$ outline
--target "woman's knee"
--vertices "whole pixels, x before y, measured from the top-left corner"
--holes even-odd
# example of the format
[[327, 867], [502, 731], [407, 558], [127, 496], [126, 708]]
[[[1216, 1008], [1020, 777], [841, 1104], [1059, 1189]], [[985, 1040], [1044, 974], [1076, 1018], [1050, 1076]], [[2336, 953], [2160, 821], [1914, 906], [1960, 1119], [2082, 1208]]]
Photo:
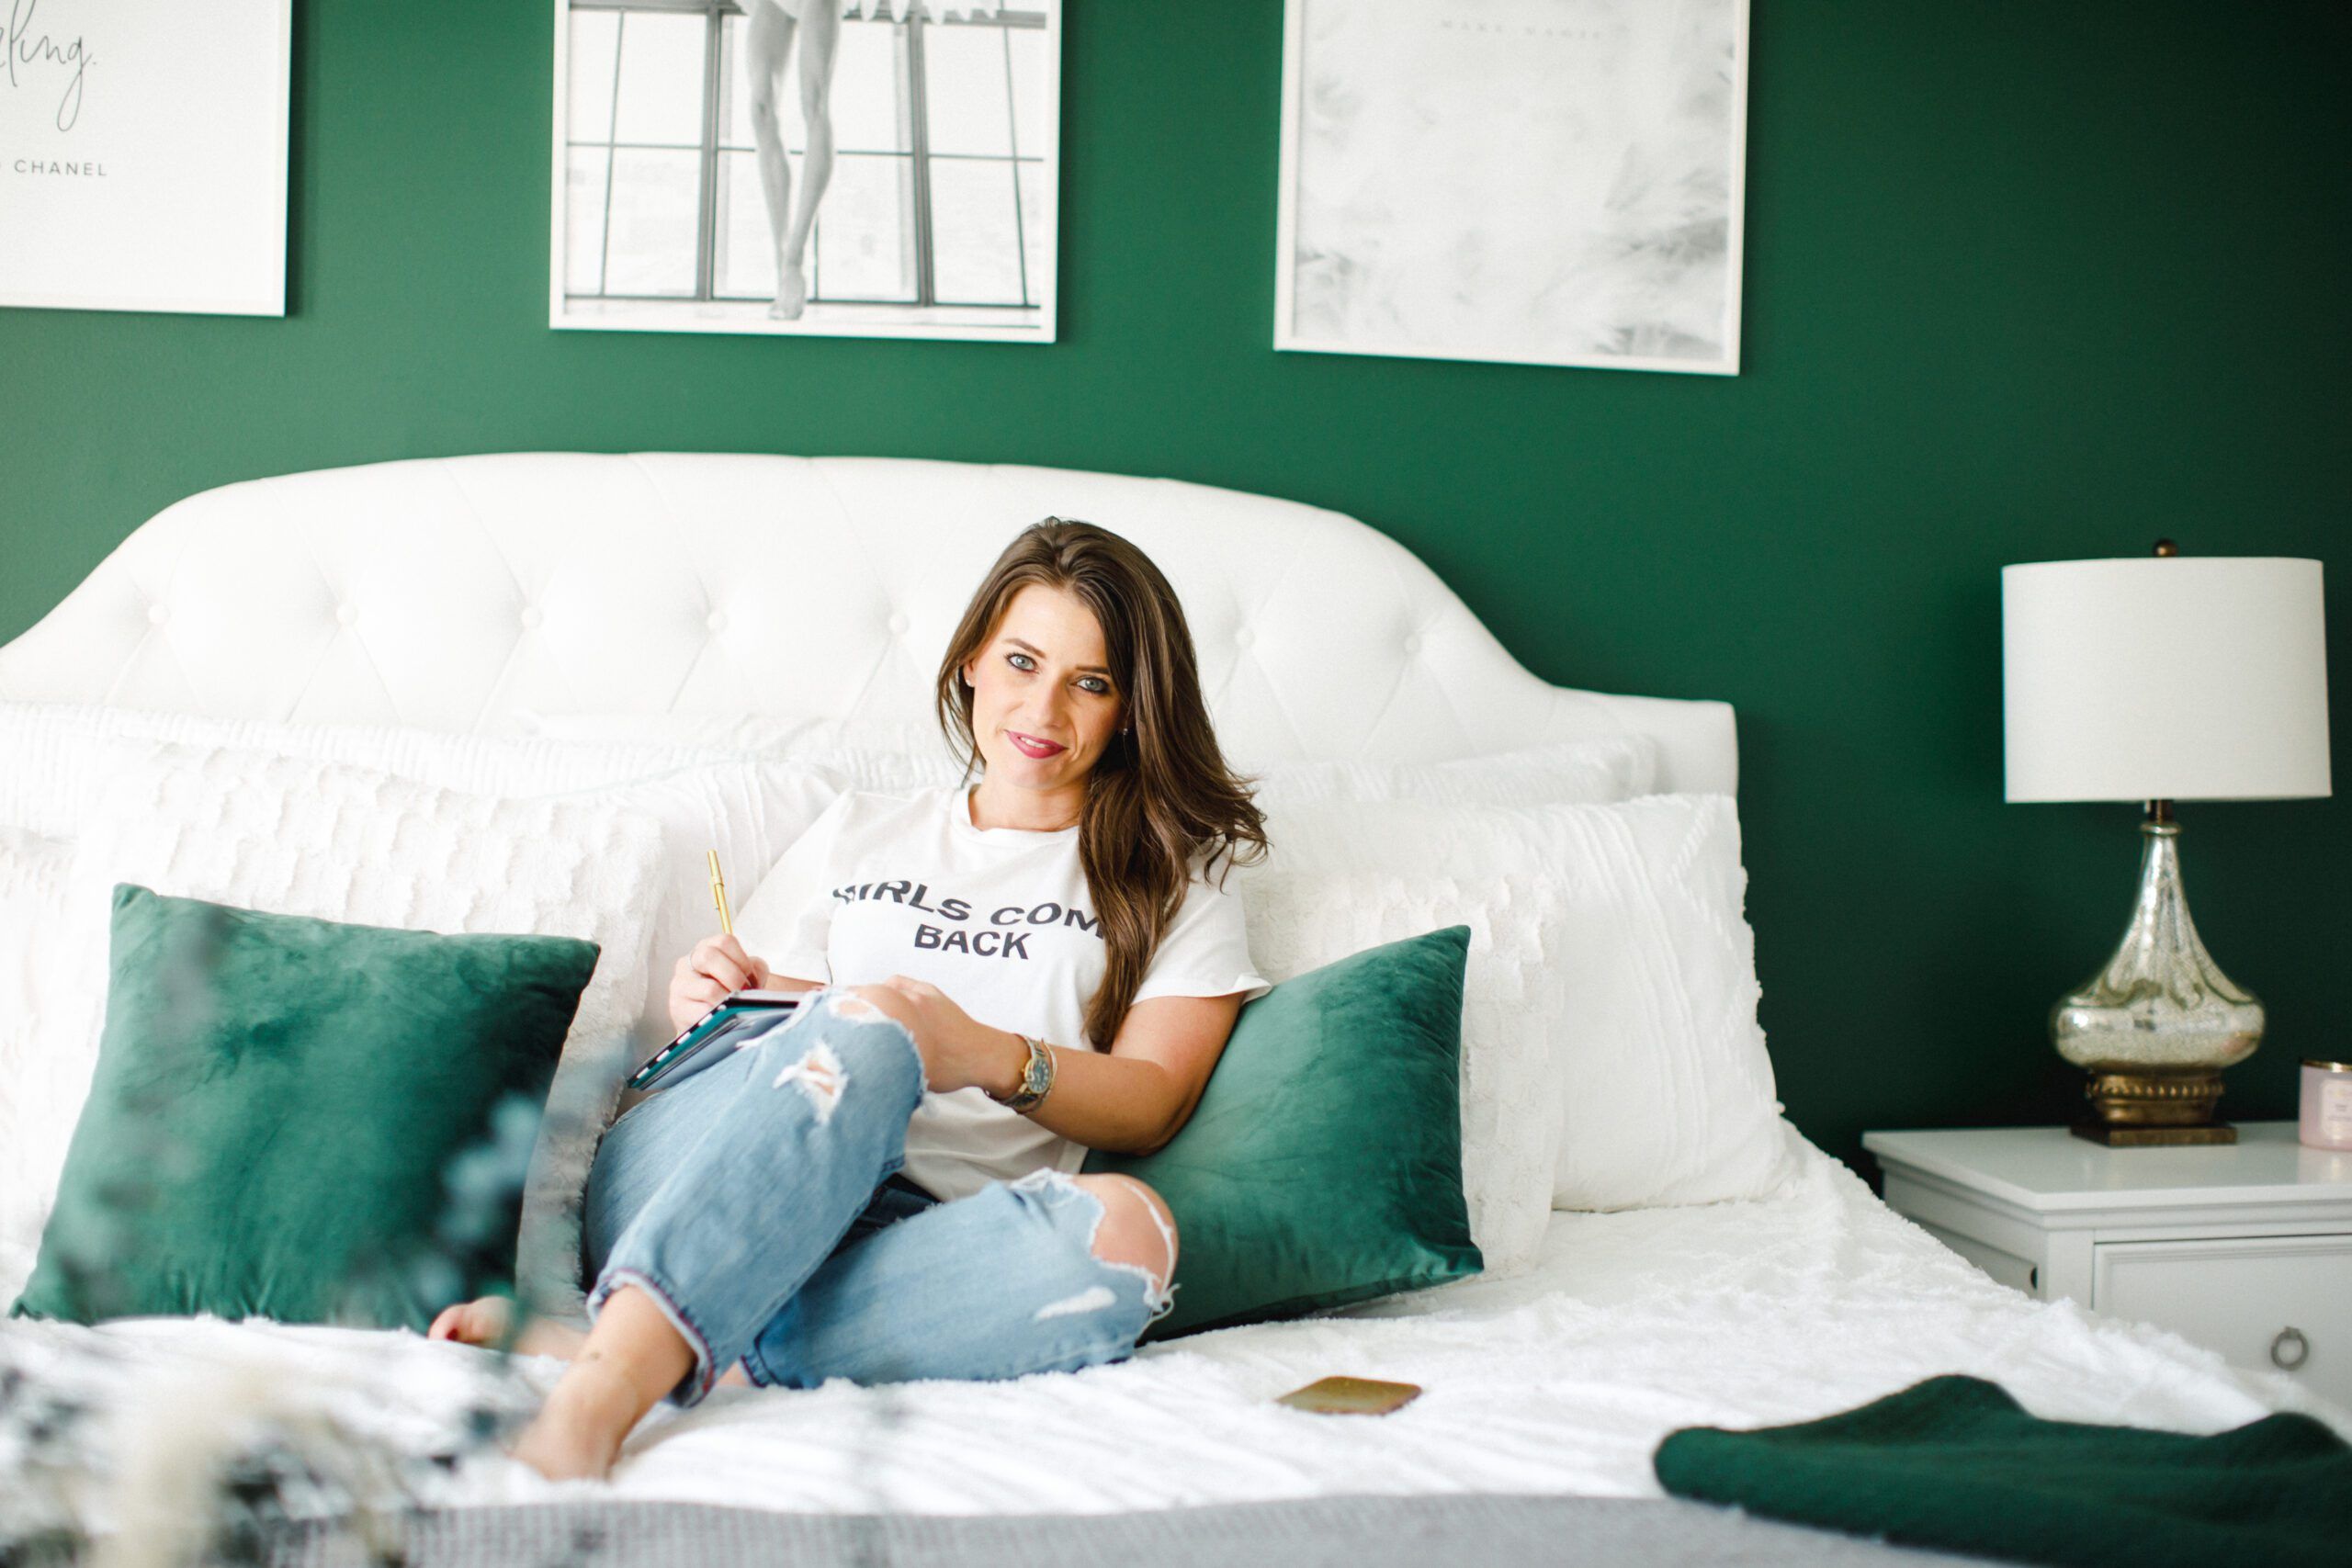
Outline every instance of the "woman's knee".
[[1102, 1260], [1141, 1268], [1152, 1276], [1158, 1289], [1164, 1291], [1172, 1278], [1178, 1255], [1178, 1235], [1174, 1218], [1164, 1201], [1148, 1184], [1132, 1176], [1105, 1174], [1074, 1177], [1078, 1186], [1094, 1194], [1105, 1211], [1093, 1238], [1092, 1254]]
[[[776, 1086], [797, 1080], [824, 1111], [842, 1097], [868, 1067], [878, 1067], [891, 1083], [904, 1068], [908, 1089], [919, 1097], [926, 1086], [925, 1068], [903, 998], [886, 986], [842, 987], [817, 1005], [823, 1014], [853, 1024], [888, 1023], [898, 1027], [879, 1029], [800, 1028], [801, 1020], [770, 1036], [784, 1063]], [[821, 1017], [804, 1021], [821, 1027]]]
[[894, 987], [881, 984], [866, 984], [836, 988], [829, 1004], [839, 1016], [853, 1018], [868, 1017], [878, 1012], [899, 1022], [912, 1035], [916, 1016], [906, 997]]

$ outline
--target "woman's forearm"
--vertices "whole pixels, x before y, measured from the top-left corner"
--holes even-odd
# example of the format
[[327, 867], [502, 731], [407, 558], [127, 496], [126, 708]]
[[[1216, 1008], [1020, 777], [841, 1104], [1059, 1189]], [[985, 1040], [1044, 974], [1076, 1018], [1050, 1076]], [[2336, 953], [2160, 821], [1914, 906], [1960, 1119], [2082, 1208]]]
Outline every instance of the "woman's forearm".
[[[1177, 1085], [1164, 1068], [1149, 1061], [1048, 1043], [1055, 1058], [1055, 1075], [1050, 1094], [1027, 1115], [1035, 1122], [1087, 1146], [1118, 1153], [1151, 1153], [1173, 1136], [1182, 1107]], [[1027, 1048], [1019, 1033], [990, 1028], [988, 1044], [991, 1072], [980, 1079], [980, 1087], [993, 1095], [1008, 1098], [1019, 1089], [1028, 1059]]]

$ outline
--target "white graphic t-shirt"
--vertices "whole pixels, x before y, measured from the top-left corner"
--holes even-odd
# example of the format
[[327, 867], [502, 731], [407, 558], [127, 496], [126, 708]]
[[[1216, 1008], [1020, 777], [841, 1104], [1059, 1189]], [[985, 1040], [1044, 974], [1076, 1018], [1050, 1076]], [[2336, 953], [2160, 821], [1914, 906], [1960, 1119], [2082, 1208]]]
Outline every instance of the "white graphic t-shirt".
[[[842, 795], [775, 863], [734, 920], [741, 945], [780, 976], [848, 986], [878, 983], [897, 973], [933, 983], [981, 1024], [1039, 1037], [1057, 1047], [1104, 1050], [1084, 1034], [1083, 1015], [1107, 968], [1107, 951], [1080, 859], [1078, 827], [1050, 831], [975, 826], [966, 785], [943, 785], [903, 795], [855, 790]], [[925, 1095], [906, 1133], [906, 1177], [945, 1201], [1048, 1167], [1076, 1173], [1087, 1150], [972, 1088]], [[1203, 879], [1199, 861], [1185, 901], [1160, 943], [1134, 999], [1245, 993], [1245, 1002], [1272, 988], [1250, 964], [1238, 892]]]

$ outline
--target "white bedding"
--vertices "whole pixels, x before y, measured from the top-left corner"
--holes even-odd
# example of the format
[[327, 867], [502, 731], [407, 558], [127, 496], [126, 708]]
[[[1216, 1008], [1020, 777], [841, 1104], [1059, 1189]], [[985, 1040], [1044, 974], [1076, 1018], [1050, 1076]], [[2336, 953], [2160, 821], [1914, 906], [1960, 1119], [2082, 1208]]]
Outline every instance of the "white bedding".
[[[1518, 1492], [1655, 1497], [1649, 1456], [1668, 1430], [1690, 1424], [1756, 1426], [1811, 1418], [1859, 1404], [1939, 1372], [1967, 1372], [1999, 1382], [2037, 1416], [2210, 1433], [2285, 1409], [2308, 1411], [2352, 1438], [2352, 1416], [2278, 1373], [2242, 1372], [2165, 1330], [2033, 1300], [1993, 1281], [1874, 1198], [1862, 1181], [1783, 1123], [1803, 1172], [1785, 1195], [1768, 1201], [1553, 1216], [1536, 1268], [1507, 1280], [1468, 1280], [1306, 1320], [1228, 1329], [1148, 1347], [1125, 1363], [1012, 1382], [721, 1392], [693, 1413], [662, 1407], [639, 1430], [608, 1488], [548, 1483], [502, 1460], [462, 1468], [447, 1484], [455, 1502], [529, 1501], [574, 1492], [797, 1511], [1096, 1512], [1349, 1493]], [[405, 1334], [151, 1320], [93, 1330], [49, 1323], [0, 1323], [0, 1361], [66, 1375], [75, 1348], [98, 1340], [131, 1351], [141, 1393], [165, 1392], [208, 1355], [256, 1356], [311, 1390], [325, 1389], [354, 1423], [414, 1445], [447, 1431], [492, 1359]], [[1423, 1397], [1385, 1417], [1310, 1416], [1269, 1403], [1272, 1396], [1329, 1372], [1418, 1382]], [[543, 1390], [560, 1365], [533, 1359], [521, 1371]]]

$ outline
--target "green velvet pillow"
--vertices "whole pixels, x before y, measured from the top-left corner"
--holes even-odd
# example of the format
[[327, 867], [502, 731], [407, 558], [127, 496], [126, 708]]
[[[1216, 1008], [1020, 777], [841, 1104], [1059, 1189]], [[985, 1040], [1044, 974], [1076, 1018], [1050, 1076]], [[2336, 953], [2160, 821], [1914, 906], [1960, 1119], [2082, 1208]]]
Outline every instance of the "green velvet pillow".
[[1246, 1006], [1193, 1114], [1173, 1141], [1149, 1156], [1090, 1154], [1085, 1170], [1130, 1174], [1149, 1183], [1168, 1202], [1181, 1231], [1174, 1309], [1146, 1332], [1147, 1340], [1294, 1314], [1434, 1284], [1479, 1271], [1484, 1263], [1470, 1234], [1461, 1171], [1459, 1061], [1468, 926], [1456, 925], [1367, 950], [1283, 983]]
[[75, 1129], [35, 1269], [11, 1314], [92, 1322], [126, 1315], [207, 1314], [424, 1329], [439, 1305], [512, 1278], [522, 1178], [562, 1043], [599, 952], [589, 941], [527, 935], [444, 935], [266, 913], [158, 894], [127, 883], [114, 888], [107, 1016], [90, 1095]]

